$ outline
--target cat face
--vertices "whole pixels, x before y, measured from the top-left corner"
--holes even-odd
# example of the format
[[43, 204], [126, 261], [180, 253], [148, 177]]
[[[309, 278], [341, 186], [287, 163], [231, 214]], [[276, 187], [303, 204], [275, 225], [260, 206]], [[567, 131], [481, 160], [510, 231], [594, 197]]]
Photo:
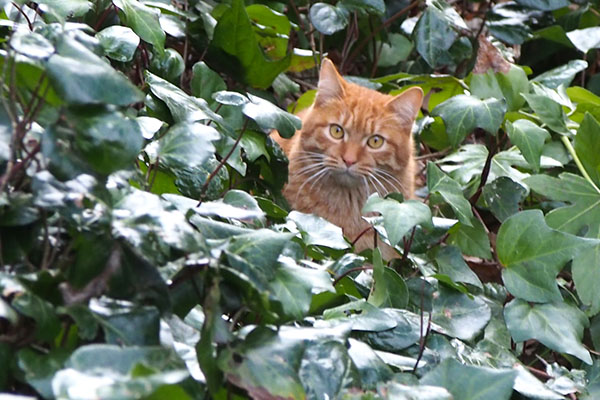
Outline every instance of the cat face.
[[423, 94], [421, 88], [412, 88], [395, 97], [383, 94], [345, 81], [338, 73], [330, 60], [325, 60], [321, 69], [317, 95], [314, 105], [303, 118], [302, 139], [297, 160], [306, 165], [299, 172], [305, 172], [307, 180], [319, 181], [348, 188], [366, 188], [368, 192], [378, 192], [382, 195], [392, 190], [407, 194], [406, 184], [402, 178], [403, 172], [412, 161], [412, 144], [411, 133], [412, 125], [421, 105]]

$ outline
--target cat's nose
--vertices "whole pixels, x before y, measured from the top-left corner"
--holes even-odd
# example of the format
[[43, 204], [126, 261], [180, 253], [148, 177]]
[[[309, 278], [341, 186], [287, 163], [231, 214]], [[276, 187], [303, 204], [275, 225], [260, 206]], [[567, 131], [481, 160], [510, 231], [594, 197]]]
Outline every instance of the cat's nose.
[[355, 164], [357, 161], [356, 159], [351, 157], [345, 156], [343, 156], [342, 159], [345, 164], [348, 168]]

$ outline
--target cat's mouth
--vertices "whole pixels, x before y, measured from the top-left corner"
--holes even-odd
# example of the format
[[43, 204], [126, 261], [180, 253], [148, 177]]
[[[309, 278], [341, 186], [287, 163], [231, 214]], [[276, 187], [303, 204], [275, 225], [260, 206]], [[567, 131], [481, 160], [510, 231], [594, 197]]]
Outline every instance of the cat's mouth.
[[364, 178], [359, 173], [355, 172], [350, 169], [337, 169], [332, 173], [333, 179], [334, 177], [335, 182], [342, 186], [349, 187], [355, 187], [359, 185], [363, 182]]

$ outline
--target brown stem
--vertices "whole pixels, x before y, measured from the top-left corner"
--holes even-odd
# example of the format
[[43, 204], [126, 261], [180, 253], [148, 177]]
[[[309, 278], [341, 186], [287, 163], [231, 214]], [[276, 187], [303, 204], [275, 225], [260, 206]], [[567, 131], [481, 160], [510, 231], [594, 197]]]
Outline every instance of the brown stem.
[[352, 246], [354, 246], [361, 237], [373, 228], [372, 226], [369, 226], [366, 228], [358, 234], [358, 235], [351, 243]]
[[486, 183], [488, 178], [491, 167], [491, 163], [494, 155], [496, 154], [497, 146], [494, 142], [494, 145], [488, 146], [488, 155], [483, 169], [481, 174], [480, 183], [477, 190], [473, 196], [469, 200], [472, 206], [475, 206], [480, 196], [481, 196], [482, 190]]
[[117, 7], [112, 4], [105, 9], [94, 26], [94, 31], [98, 31], [102, 24], [114, 8], [116, 13], [117, 11], [115, 8]]
[[359, 267], [351, 268], [342, 274], [333, 281], [333, 286], [335, 286], [345, 277], [354, 272], [360, 271], [371, 270], [374, 268], [371, 266], [363, 266]]
[[405, 244], [403, 251], [402, 264], [404, 265], [407, 260], [408, 254], [410, 251], [414, 237], [416, 229], [416, 226], [412, 228], [412, 230], [411, 235], [409, 239]]
[[30, 31], [33, 31], [33, 25], [31, 21], [27, 15], [21, 7], [15, 2], [11, 2], [11, 3], [19, 12], [26, 20]]
[[206, 180], [200, 190], [199, 203], [198, 201], [197, 207], [199, 207], [202, 203], [204, 195], [207, 190], [210, 183], [218, 173], [228, 160], [231, 156], [239, 143], [240, 142], [247, 127], [249, 120], [247, 117], [244, 121], [244, 124], [238, 137], [228, 153], [221, 161], [217, 167], [212, 172]]
[[420, 4], [420, 0], [416, 0], [409, 5], [392, 16], [381, 25], [376, 28], [371, 34], [360, 42], [355, 49], [347, 59], [351, 60], [355, 59], [362, 51], [372, 38], [378, 34], [382, 29], [386, 28], [402, 16]]

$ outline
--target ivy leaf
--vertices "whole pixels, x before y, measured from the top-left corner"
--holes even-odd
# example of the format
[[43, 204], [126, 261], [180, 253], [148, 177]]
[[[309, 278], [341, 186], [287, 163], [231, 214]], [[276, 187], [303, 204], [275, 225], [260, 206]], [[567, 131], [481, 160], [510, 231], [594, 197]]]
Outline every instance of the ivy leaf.
[[561, 301], [545, 304], [530, 304], [520, 299], [514, 299], [505, 306], [504, 315], [508, 329], [516, 343], [531, 339], [536, 339], [548, 347], [556, 351], [573, 355], [588, 364], [592, 365], [592, 358], [582, 342], [584, 328], [589, 327], [589, 322], [584, 313], [577, 308], [565, 302]]
[[561, 301], [562, 297], [559, 291], [555, 280], [558, 273], [567, 262], [575, 257], [581, 250], [591, 247], [598, 242], [578, 237], [549, 228], [540, 210], [527, 210], [514, 215], [509, 218], [503, 223], [498, 232], [496, 247], [499, 260], [505, 267], [502, 273], [503, 280], [507, 289], [516, 297], [529, 301], [538, 302]]
[[487, 324], [491, 317], [491, 311], [489, 306], [479, 297], [473, 297], [444, 287], [440, 285], [438, 292], [434, 295], [433, 300], [432, 321], [444, 328], [446, 334], [461, 340], [470, 341], [474, 339], [483, 329]]
[[423, 58], [431, 68], [436, 68], [450, 63], [452, 59], [449, 50], [456, 39], [457, 35], [452, 26], [444, 16], [442, 12], [434, 7], [427, 7], [419, 19], [414, 29], [413, 34], [417, 51]]
[[61, 17], [65, 18], [69, 16], [78, 17], [85, 15], [92, 7], [92, 2], [85, 0], [41, 0], [37, 3], [46, 5], [50, 8], [51, 12], [57, 14]]
[[125, 76], [114, 69], [108, 64], [80, 43], [64, 35], [57, 46], [58, 53], [51, 56], [48, 61], [47, 68], [48, 76], [53, 86], [62, 99], [71, 104], [104, 104], [127, 105], [141, 101], [144, 94], [128, 80]]
[[319, 32], [325, 35], [330, 35], [345, 28], [348, 23], [347, 13], [335, 6], [325, 3], [317, 2], [311, 6], [309, 14], [311, 22]]
[[373, 268], [374, 288], [368, 298], [368, 302], [380, 308], [387, 307], [402, 309], [406, 307], [408, 303], [408, 299], [409, 295], [407, 286], [401, 276], [394, 270], [385, 266], [382, 259], [380, 250], [376, 248], [373, 254]]
[[[535, 175], [526, 180], [527, 184], [531, 186], [532, 190], [552, 200], [570, 203], [568, 205], [557, 208], [549, 212], [546, 217], [546, 222], [551, 228], [577, 235], [584, 234], [587, 238], [600, 239], [600, 195], [585, 179], [580, 176], [568, 173], [562, 173], [558, 178], [542, 175]], [[585, 304], [590, 305], [592, 314], [600, 311], [600, 294], [597, 289], [597, 283], [600, 278], [600, 243], [592, 247], [583, 249], [574, 257], [572, 266], [573, 278], [576, 285], [578, 295]]]
[[168, 167], [174, 169], [189, 167], [201, 167], [209, 157], [214, 153], [215, 149], [212, 142], [220, 138], [220, 134], [215, 128], [199, 123], [189, 123], [183, 122], [175, 125], [156, 143], [157, 149], [156, 156]]
[[446, 126], [451, 146], [456, 147], [462, 142], [465, 137], [478, 127], [485, 130], [489, 133], [495, 135], [500, 126], [503, 121], [507, 106], [504, 100], [493, 99], [481, 100], [471, 96], [463, 95], [459, 95], [451, 98], [435, 107], [432, 112], [432, 116], [440, 116], [443, 120]]
[[308, 245], [324, 246], [334, 249], [346, 249], [350, 247], [344, 238], [343, 233], [341, 228], [320, 217], [310, 214], [305, 214], [294, 210], [288, 214], [287, 219], [291, 221], [296, 225], [302, 236], [303, 241]]
[[452, 279], [452, 281], [466, 283], [473, 285], [480, 288], [484, 287], [477, 276], [469, 267], [464, 260], [460, 251], [457, 247], [451, 246], [447, 246], [440, 249], [435, 255], [435, 260], [438, 266], [439, 273], [446, 275]]
[[600, 124], [591, 114], [586, 113], [577, 133], [574, 146], [577, 154], [586, 171], [596, 185], [600, 184]]
[[54, 47], [50, 41], [40, 34], [34, 32], [16, 31], [12, 36], [10, 40], [10, 47], [18, 53], [34, 59], [45, 59], [52, 55], [55, 51]]
[[373, 212], [377, 212], [381, 214], [383, 218], [383, 226], [386, 232], [388, 240], [392, 246], [396, 246], [409, 231], [417, 225], [432, 226], [431, 212], [428, 206], [419, 201], [409, 200], [402, 203], [392, 199], [386, 199], [380, 198], [377, 194], [373, 194], [367, 200], [362, 211], [364, 213]]
[[483, 99], [492, 97], [498, 99], [505, 99], [507, 103], [507, 111], [515, 111], [522, 107], [526, 100], [520, 94], [529, 90], [529, 83], [525, 71], [521, 68], [511, 64], [510, 69], [507, 73], [499, 72], [494, 72], [491, 68], [485, 74], [473, 74], [471, 78], [470, 88], [473, 95]]
[[383, 0], [342, 0], [341, 3], [343, 6], [350, 10], [359, 10], [364, 11], [370, 14], [379, 15], [384, 15], [386, 10], [385, 4]]
[[115, 60], [122, 62], [127, 62], [132, 60], [135, 52], [141, 39], [135, 34], [131, 28], [117, 25], [113, 25], [104, 29], [96, 34], [96, 36], [99, 40], [107, 56]]
[[579, 29], [573, 30], [566, 33], [566, 34], [569, 39], [575, 46], [580, 51], [585, 54], [590, 50], [596, 48], [600, 48], [600, 27], [589, 27], [591, 28]]
[[549, 88], [555, 89], [559, 87], [560, 85], [569, 86], [577, 74], [588, 68], [588, 63], [583, 60], [570, 60], [567, 64], [554, 68], [535, 77], [532, 81], [538, 82]]
[[561, 105], [549, 97], [539, 94], [527, 94], [523, 93], [522, 95], [527, 101], [529, 105], [534, 111], [544, 124], [545, 124], [551, 129], [560, 134], [567, 135], [570, 133], [566, 125], [566, 117]]
[[459, 184], [440, 170], [434, 163], [428, 161], [427, 168], [427, 186], [430, 194], [439, 194], [452, 208], [461, 222], [462, 223], [467, 226], [472, 226], [470, 221], [473, 219], [473, 215], [470, 204], [464, 196], [461, 188]]
[[160, 11], [155, 8], [151, 8], [136, 0], [113, 0], [113, 2], [118, 8], [122, 10], [125, 16], [125, 22], [141, 39], [153, 45], [160, 54], [164, 51], [164, 47], [166, 35], [160, 25], [159, 20]]
[[477, 218], [473, 217], [470, 222], [470, 225], [466, 225], [460, 222], [451, 227], [448, 231], [449, 235], [448, 239], [448, 243], [459, 247], [464, 254], [491, 260], [490, 244], [489, 237], [483, 224]]
[[511, 369], [503, 369], [498, 370], [489, 368], [464, 365], [452, 358], [448, 358], [440, 363], [437, 367], [425, 375], [420, 381], [422, 384], [445, 387], [453, 396], [453, 398], [464, 400], [483, 400], [492, 398], [498, 400], [507, 400], [511, 398], [513, 387], [517, 372]]
[[364, 300], [357, 300], [352, 302], [336, 307], [325, 310], [323, 314], [324, 322], [333, 322], [333, 326], [347, 323], [351, 324], [353, 330], [372, 332], [379, 332], [397, 327], [397, 323], [394, 316], [386, 314], [385, 312]]
[[512, 215], [516, 214], [519, 210], [519, 205], [521, 201], [523, 201], [527, 194], [527, 190], [521, 185], [506, 177], [501, 177], [485, 185], [482, 192], [484, 198], [487, 205], [498, 220], [502, 222]]
[[227, 71], [233, 76], [241, 78], [246, 83], [257, 88], [264, 89], [270, 86], [274, 79], [290, 65], [291, 53], [278, 60], [267, 60], [259, 45], [250, 20], [246, 11], [242, 0], [233, 0], [231, 7], [226, 10], [220, 18], [214, 32], [208, 53], [221, 70]]
[[517, 0], [517, 3], [523, 6], [540, 10], [547, 11], [557, 10], [558, 9], [569, 6], [571, 4], [569, 0]]
[[222, 124], [223, 118], [219, 115], [214, 113], [209, 107], [207, 102], [203, 99], [187, 95], [183, 90], [163, 79], [146, 70], [146, 82], [150, 87], [151, 92], [166, 104], [176, 122], [195, 122], [203, 120], [211, 120]]
[[248, 97], [250, 101], [246, 102], [242, 107], [242, 112], [248, 117], [252, 119], [258, 124], [261, 129], [265, 130], [276, 129], [281, 136], [285, 138], [291, 138], [297, 130], [301, 129], [301, 120], [296, 116], [280, 109], [268, 101], [259, 97], [248, 93]]
[[548, 132], [544, 129], [539, 127], [534, 123], [525, 119], [520, 119], [511, 124], [510, 120], [506, 122], [506, 127], [509, 138], [521, 151], [524, 157], [532, 167], [536, 173], [540, 167], [540, 159], [542, 152], [544, 143], [550, 136]]
[[192, 76], [190, 84], [191, 90], [193, 95], [203, 99], [210, 103], [212, 100], [212, 94], [227, 89], [225, 82], [223, 80], [218, 73], [209, 68], [204, 62], [200, 61], [195, 64], [192, 68]]

